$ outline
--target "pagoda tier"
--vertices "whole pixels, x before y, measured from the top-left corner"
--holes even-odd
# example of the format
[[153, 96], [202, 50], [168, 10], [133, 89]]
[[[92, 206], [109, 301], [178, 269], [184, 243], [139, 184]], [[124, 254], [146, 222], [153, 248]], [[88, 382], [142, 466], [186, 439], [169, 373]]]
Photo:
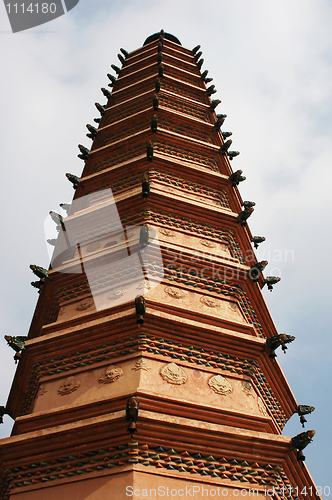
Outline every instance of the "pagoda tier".
[[218, 102], [212, 100], [213, 88], [206, 83], [197, 52], [185, 49], [174, 36], [162, 32], [148, 38], [142, 48], [123, 55], [121, 68], [114, 67], [119, 77], [110, 77], [112, 90], [102, 89], [108, 103], [97, 106], [101, 115], [97, 127], [88, 128], [93, 139], [91, 150], [80, 147], [85, 164], [81, 178], [76, 181], [74, 199], [68, 214], [58, 225], [58, 238], [47, 277], [43, 281], [27, 341], [21, 355], [6, 408], [15, 421], [11, 437], [0, 441], [2, 488], [0, 499], [30, 500], [67, 498], [97, 500], [132, 496], [151, 497], [161, 487], [177, 493], [171, 497], [182, 498], [189, 489], [200, 498], [224, 489], [223, 495], [236, 495], [235, 490], [254, 490], [262, 498], [271, 492], [276, 498], [305, 499], [304, 488], [318, 498], [313, 481], [304, 463], [297, 460], [297, 451], [292, 438], [280, 435], [286, 422], [299, 407], [266, 340], [279, 335], [260, 291], [266, 280], [261, 272], [253, 276], [251, 268], [258, 265], [252, 246], [252, 236], [245, 220], [238, 216], [244, 206], [229, 162], [238, 152], [230, 152], [229, 134], [220, 131], [226, 117], [215, 113]]

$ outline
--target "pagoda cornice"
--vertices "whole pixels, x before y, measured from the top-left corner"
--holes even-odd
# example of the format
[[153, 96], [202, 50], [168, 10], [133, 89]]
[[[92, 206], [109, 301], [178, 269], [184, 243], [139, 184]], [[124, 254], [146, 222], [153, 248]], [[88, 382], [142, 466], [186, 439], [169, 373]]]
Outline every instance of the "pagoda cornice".
[[[113, 106], [113, 104], [117, 104], [121, 101], [116, 100], [122, 98], [124, 92], [133, 91], [133, 94], [128, 94], [132, 97], [136, 95], [135, 90], [141, 93], [149, 89], [155, 92], [155, 83], [158, 76], [156, 72], [137, 81], [120, 88], [113, 91], [111, 96], [108, 101], [105, 112]], [[165, 84], [174, 84], [180, 86], [179, 93], [181, 97], [181, 88], [184, 92], [188, 92], [189, 97], [186, 97], [193, 102], [197, 102], [200, 104], [208, 104], [208, 98], [206, 94], [206, 89], [203, 88], [186, 81], [180, 80], [171, 75], [165, 74], [162, 78], [162, 88], [164, 91]], [[174, 95], [178, 95], [174, 91]], [[149, 86], [146, 85], [148, 82]]]
[[[91, 369], [107, 361], [105, 337], [110, 346], [114, 345], [113, 339], [123, 340], [121, 332], [125, 326], [129, 339], [141, 338], [146, 340], [138, 343], [138, 350], [135, 355], [121, 350], [121, 344], [117, 352], [111, 349], [113, 361], [122, 362], [136, 356], [143, 356], [163, 360], [166, 355], [173, 362], [173, 352], [164, 351], [157, 354], [149, 354], [150, 338], [154, 339], [158, 335], [162, 337], [157, 344], [163, 343], [178, 351], [178, 331], [180, 327], [182, 343], [193, 343], [192, 349], [181, 348], [182, 353], [199, 354], [201, 347], [206, 354], [198, 356], [204, 361], [210, 359], [208, 366], [215, 366], [217, 373], [222, 373], [222, 368], [213, 361], [220, 349], [224, 354], [231, 353], [227, 358], [239, 359], [243, 358], [256, 360], [260, 368], [281, 404], [288, 418], [296, 411], [297, 404], [278, 363], [266, 363], [265, 341], [256, 337], [248, 337], [250, 325], [241, 325], [247, 329], [246, 333], [241, 333], [240, 324], [233, 324], [221, 321], [219, 325], [214, 325], [210, 322], [202, 321], [202, 317], [190, 315], [185, 319], [181, 310], [179, 317], [176, 310], [159, 309], [154, 302], [149, 300], [145, 328], [139, 333], [134, 321], [134, 312], [129, 303], [111, 310], [108, 316], [107, 310], [87, 314], [70, 322], [63, 321], [44, 326], [42, 336], [27, 341], [27, 351], [23, 352], [15, 377], [13, 389], [22, 374], [30, 372], [33, 364], [38, 371], [41, 362], [51, 359], [49, 370], [53, 377], [62, 377], [61, 372], [66, 370], [67, 376], [81, 371], [80, 361], [69, 361], [67, 352], [73, 353], [77, 348], [76, 359], [85, 352], [89, 352], [89, 362], [85, 369]], [[20, 384], [10, 394], [7, 407], [14, 417], [20, 413], [24, 392], [28, 389]], [[27, 378], [23, 378], [25, 385], [31, 384]], [[200, 360], [201, 365], [197, 369], [205, 369]], [[195, 357], [189, 360], [191, 366]], [[101, 344], [96, 352], [96, 345]], [[39, 373], [45, 377], [43, 370]], [[53, 365], [60, 368], [56, 371]], [[75, 370], [69, 370], [71, 365]], [[195, 353], [188, 353], [191, 349]], [[238, 368], [232, 371], [238, 372]], [[239, 366], [238, 361], [235, 367]]]
[[150, 126], [152, 115], [158, 115], [158, 129], [156, 133], [158, 136], [160, 131], [165, 130], [164, 125], [162, 120], [169, 118], [174, 119], [176, 116], [179, 126], [183, 124], [187, 125], [198, 126], [201, 130], [211, 134], [211, 141], [203, 141], [203, 142], [216, 145], [215, 142], [220, 142], [219, 147], [223, 144], [220, 132], [216, 132], [213, 124], [199, 119], [195, 117], [160, 105], [157, 112], [150, 107], [147, 102], [146, 108], [119, 120], [111, 123], [99, 128], [97, 137], [94, 142], [92, 152], [98, 149], [98, 142], [105, 140], [104, 134], [106, 134], [114, 128], [120, 127], [123, 125], [128, 125], [128, 121], [131, 126], [136, 122], [140, 121], [140, 124], [145, 123]]
[[[90, 154], [100, 151], [105, 145], [117, 143], [117, 142], [131, 126], [131, 133], [126, 139], [132, 140], [140, 133], [151, 131], [151, 121], [155, 115], [158, 116], [158, 128], [155, 134], [150, 138], [153, 140], [163, 134], [168, 133], [177, 137], [188, 139], [198, 144], [215, 146], [219, 148], [223, 144], [220, 133], [215, 131], [213, 125], [188, 115], [182, 114], [178, 114], [173, 110], [165, 108], [159, 109], [157, 113], [147, 107], [147, 108], [124, 118], [117, 122], [107, 125], [100, 130], [93, 144]], [[176, 130], [181, 130], [182, 133], [173, 132], [172, 127]], [[195, 133], [198, 139], [189, 136]], [[194, 130], [199, 126], [199, 131]], [[184, 135], [185, 131], [189, 135]]]
[[[116, 80], [120, 82], [122, 78], [126, 77], [140, 69], [147, 66], [151, 65], [151, 60], [154, 64], [156, 61], [156, 49], [149, 51], [149, 53], [140, 53], [145, 55], [132, 62], [130, 57], [126, 58], [126, 64], [122, 68], [118, 80]], [[164, 65], [166, 61], [166, 63], [176, 68], [196, 75], [200, 80], [200, 76], [198, 73], [197, 67], [192, 56], [185, 59], [179, 58], [177, 53], [176, 55], [163, 51], [162, 53], [163, 57], [162, 64]], [[184, 67], [188, 69], [186, 71]]]
[[[180, 96], [166, 89], [161, 89], [158, 94], [159, 104], [158, 109], [174, 109], [175, 112], [186, 117], [190, 116], [196, 119], [198, 124], [202, 122], [212, 124], [210, 106], [204, 103], [195, 101], [185, 96]], [[115, 103], [110, 107], [106, 109], [100, 126], [97, 132], [102, 132], [107, 125], [117, 123], [126, 118], [131, 116], [135, 112], [148, 109], [152, 110], [152, 102], [155, 95], [155, 91], [150, 89], [140, 94], [136, 94], [119, 103]], [[181, 111], [181, 107], [185, 109], [185, 111]], [[112, 113], [108, 112], [112, 109]]]
[[[52, 480], [52, 485], [61, 484], [73, 479], [76, 469], [81, 468], [78, 472], [79, 480], [82, 473], [89, 473], [89, 478], [112, 474], [121, 471], [134, 470], [168, 477], [193, 480], [188, 467], [183, 473], [174, 468], [146, 468], [143, 459], [130, 462], [127, 457], [133, 455], [138, 457], [150, 450], [157, 450], [160, 445], [165, 453], [159, 451], [164, 457], [158, 461], [162, 465], [165, 458], [172, 461], [173, 455], [184, 458], [196, 456], [199, 452], [200, 459], [191, 458], [199, 469], [212, 463], [224, 465], [223, 470], [237, 472], [236, 481], [229, 475], [225, 475], [216, 482], [215, 478], [194, 476], [197, 481], [214, 486], [243, 488], [241, 464], [249, 454], [257, 461], [251, 467], [248, 463], [251, 472], [257, 470], [253, 476], [266, 477], [265, 485], [272, 486], [275, 482], [271, 482], [273, 476], [280, 479], [280, 471], [286, 470], [287, 474], [285, 478], [298, 486], [300, 491], [312, 484], [312, 479], [305, 466], [296, 461], [296, 453], [291, 450], [291, 438], [237, 428], [180, 417], [173, 417], [155, 412], [141, 410], [139, 420], [138, 442], [128, 443], [128, 438], [125, 434], [125, 420], [124, 411], [89, 419], [89, 422], [70, 423], [66, 425], [45, 429], [42, 434], [30, 432], [2, 440], [0, 452], [3, 462], [12, 475], [13, 486], [18, 485], [11, 492], [27, 491], [35, 489], [35, 484], [27, 481], [26, 484], [19, 483], [17, 468], [21, 476], [34, 464], [39, 468], [46, 481]], [[73, 472], [69, 475], [48, 477], [46, 469], [55, 470], [58, 464], [65, 455], [70, 455], [69, 467]], [[92, 455], [97, 463], [100, 459], [104, 459], [104, 467], [91, 467], [85, 470]], [[264, 486], [247, 480], [246, 486], [256, 488], [264, 495]], [[68, 442], [75, 446], [74, 455]], [[115, 464], [110, 469], [105, 461]], [[52, 444], [52, 455], [47, 451]]]
[[91, 158], [98, 153], [103, 152], [110, 147], [117, 148], [121, 148], [125, 142], [128, 144], [128, 141], [131, 141], [131, 145], [134, 145], [134, 139], [137, 140], [142, 141], [146, 143], [148, 140], [152, 140], [156, 142], [160, 139], [171, 139], [173, 144], [176, 145], [185, 146], [189, 147], [193, 145], [197, 145], [203, 149], [218, 152], [220, 148], [218, 145], [211, 143], [188, 137], [175, 132], [169, 131], [171, 130], [160, 129], [156, 135], [151, 135], [151, 131], [150, 124], [146, 123], [146, 128], [128, 136], [110, 143], [104, 146], [94, 149], [90, 153]]
[[[80, 182], [83, 188], [79, 187], [75, 198], [91, 193], [100, 189], [99, 185], [100, 181], [105, 189], [111, 188], [114, 193], [118, 192], [117, 183], [124, 178], [120, 167], [126, 167], [128, 181], [137, 179], [137, 186], [141, 185], [141, 176], [147, 172], [151, 175], [152, 183], [154, 183], [154, 177], [166, 175], [178, 177], [185, 180], [181, 183], [188, 181], [197, 184], [202, 183], [202, 185], [214, 190], [220, 190], [220, 194], [226, 193], [229, 203], [229, 207], [233, 207], [233, 210], [238, 214], [242, 209], [242, 199], [237, 188], [232, 187], [228, 177], [219, 170], [220, 166], [216, 164], [216, 170], [212, 170], [202, 164], [199, 165], [189, 159], [177, 158], [175, 163], [170, 154], [166, 156], [161, 156], [158, 149], [154, 156], [153, 162], [147, 163], [145, 155], [139, 155], [121, 163], [107, 167], [107, 164], [95, 172], [88, 174], [88, 170], [91, 170], [91, 164], [86, 168], [85, 173]], [[149, 200], [153, 200], [153, 192], [152, 190]], [[248, 225], [245, 225], [246, 231], [250, 231]]]
[[[173, 50], [173, 51], [178, 54], [182, 54], [191, 57], [193, 56], [193, 52], [189, 49], [186, 48], [181, 45], [177, 44], [170, 40], [166, 39], [164, 39], [163, 43], [163, 47], [166, 47]], [[158, 40], [154, 40], [143, 46], [129, 53], [129, 58], [133, 55], [140, 54], [142, 50], [144, 50], [148, 48], [157, 48], [158, 44]]]

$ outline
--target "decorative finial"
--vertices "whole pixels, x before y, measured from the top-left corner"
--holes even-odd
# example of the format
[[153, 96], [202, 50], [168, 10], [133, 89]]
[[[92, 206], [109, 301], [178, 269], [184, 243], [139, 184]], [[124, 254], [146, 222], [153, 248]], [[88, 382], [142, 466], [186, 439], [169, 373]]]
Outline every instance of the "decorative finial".
[[71, 204], [64, 203], [60, 203], [59, 205], [65, 212], [66, 210], [67, 216], [68, 214], [68, 213], [71, 207]]
[[81, 152], [82, 153], [78, 155], [79, 158], [85, 161], [89, 158], [90, 150], [84, 146], [80, 144], [79, 143], [78, 147]]
[[300, 417], [300, 424], [301, 422], [303, 429], [304, 427], [304, 423], [307, 422], [307, 421], [304, 416], [305, 415], [312, 413], [315, 409], [315, 407], [307, 405], [299, 405], [294, 413], [297, 413]]
[[277, 357], [275, 351], [280, 345], [284, 353], [287, 349], [287, 348], [286, 344], [294, 341], [296, 337], [285, 334], [278, 334], [266, 340], [266, 347], [270, 350], [269, 357], [273, 358], [273, 359]]
[[305, 457], [302, 451], [308, 444], [312, 442], [313, 439], [312, 439], [315, 434], [315, 430], [308, 430], [310, 431], [303, 432], [292, 438], [292, 447], [297, 449], [298, 450], [297, 455], [297, 460], [303, 462], [305, 461]]
[[200, 70], [204, 62], [204, 59], [200, 59], [196, 64], [197, 68]]
[[242, 176], [243, 171], [241, 170], [237, 170], [237, 171], [232, 173], [229, 177], [229, 179], [232, 183], [233, 188], [239, 184], [239, 182], [244, 182], [242, 181], [246, 180], [246, 177]]
[[107, 72], [107, 76], [111, 82], [112, 83], [108, 84], [108, 86], [113, 87], [116, 81], [117, 81], [115, 77], [112, 75], [108, 73]]
[[221, 103], [221, 100], [217, 99], [213, 100], [212, 99], [210, 106], [211, 111], [214, 111], [217, 106]]
[[264, 260], [263, 261], [257, 262], [258, 263], [252, 265], [249, 271], [249, 275], [250, 279], [252, 279], [253, 282], [257, 282], [262, 271], [264, 270], [268, 263], [268, 261]]
[[153, 154], [154, 150], [153, 149], [153, 145], [152, 141], [148, 141], [147, 144], [147, 157], [148, 161], [152, 161], [153, 159]]
[[139, 405], [139, 400], [134, 396], [133, 396], [127, 400], [126, 409], [126, 420], [129, 421], [129, 425], [127, 430], [130, 434], [132, 440], [132, 438], [133, 434], [138, 431], [137, 430], [136, 423], [138, 419]]
[[98, 132], [98, 130], [90, 124], [87, 124], [86, 127], [89, 130], [89, 134], [86, 134], [89, 138], [93, 139], [97, 136]]
[[21, 355], [21, 351], [23, 350], [25, 346], [25, 341], [29, 338], [26, 336], [13, 336], [5, 335], [4, 337], [7, 342], [7, 345], [12, 348], [15, 352], [14, 359], [16, 364], [19, 359]]
[[258, 236], [254, 236], [251, 238], [251, 242], [255, 243], [254, 244], [254, 248], [257, 249], [260, 243], [264, 242], [267, 239], [264, 237]]
[[119, 54], [117, 54], [117, 56], [123, 66], [126, 64], [125, 57], [124, 59], [123, 55]]
[[103, 113], [104, 115], [106, 109], [105, 106], [101, 105], [100, 103], [96, 102], [95, 105], [98, 111], [100, 112], [101, 116], [103, 116]]
[[112, 63], [111, 68], [118, 74], [119, 74], [121, 70], [119, 67], [113, 64]]
[[152, 116], [151, 123], [151, 129], [153, 133], [156, 133], [157, 132], [158, 124], [158, 116], [159, 115], [155, 114]]
[[104, 96], [108, 99], [112, 97], [112, 96], [111, 92], [107, 89], [105, 88], [101, 88], [101, 90]]
[[80, 182], [80, 178], [77, 176], [70, 173], [67, 173], [65, 174], [68, 180], [73, 184], [73, 188], [76, 189], [77, 189], [77, 187], [81, 185]]
[[144, 323], [144, 316], [146, 312], [146, 307], [145, 300], [143, 296], [137, 296], [135, 299], [135, 307], [137, 318], [137, 323], [139, 327], [143, 325]]
[[254, 210], [254, 208], [252, 207], [248, 207], [238, 214], [238, 222], [241, 222], [241, 226], [245, 226], [246, 224], [247, 219], [250, 217]]
[[219, 152], [222, 154], [226, 154], [227, 151], [231, 145], [233, 141], [230, 139], [229, 139], [220, 147]]
[[206, 92], [208, 96], [210, 96], [218, 91], [215, 89], [215, 85], [212, 85], [206, 89]]
[[274, 285], [280, 281], [281, 279], [280, 277], [272, 276], [267, 276], [264, 281], [262, 288], [266, 285], [265, 284], [267, 285], [269, 291], [272, 292], [273, 288], [273, 284]]

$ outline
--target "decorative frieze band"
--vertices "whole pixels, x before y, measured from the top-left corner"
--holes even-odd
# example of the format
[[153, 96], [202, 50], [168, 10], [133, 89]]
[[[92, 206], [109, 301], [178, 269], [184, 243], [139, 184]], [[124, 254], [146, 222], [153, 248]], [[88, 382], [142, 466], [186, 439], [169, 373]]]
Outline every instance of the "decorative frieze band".
[[282, 499], [295, 500], [295, 492], [281, 464], [260, 463], [232, 456], [207, 455], [201, 450], [167, 448], [153, 443], [130, 441], [132, 442], [111, 446], [112, 442], [105, 443], [104, 447], [88, 451], [84, 449], [76, 451], [71, 455], [60, 456], [31, 463], [17, 463], [14, 467], [6, 468], [4, 472], [4, 479], [1, 486], [0, 500], [7, 500], [12, 490], [36, 484], [56, 481], [84, 475], [93, 472], [112, 470], [119, 466], [140, 464], [146, 467], [155, 467], [167, 469], [169, 473], [176, 472], [204, 477], [218, 478], [231, 481], [241, 481], [244, 488], [274, 487], [275, 493]]
[[[92, 349], [87, 348], [81, 351], [66, 354], [34, 365], [31, 376], [21, 410], [20, 415], [30, 414], [32, 404], [38, 390], [39, 381], [41, 377], [63, 374], [70, 370], [87, 367], [103, 361], [113, 362], [109, 367], [110, 379], [122, 373], [116, 371], [117, 365], [113, 368], [119, 358], [132, 354], [145, 352], [171, 358], [174, 363], [178, 361], [185, 361], [198, 366], [205, 366], [240, 375], [248, 375], [251, 379], [251, 383], [255, 385], [262, 399], [265, 412], [267, 408], [282, 431], [287, 419], [286, 415], [283, 411], [280, 404], [266, 380], [263, 371], [255, 360], [237, 358], [226, 352], [216, 352], [196, 347], [192, 345], [184, 345], [160, 338], [150, 337], [144, 334], [140, 334], [111, 342]], [[135, 370], [149, 370], [148, 361], [141, 355], [135, 366]]]

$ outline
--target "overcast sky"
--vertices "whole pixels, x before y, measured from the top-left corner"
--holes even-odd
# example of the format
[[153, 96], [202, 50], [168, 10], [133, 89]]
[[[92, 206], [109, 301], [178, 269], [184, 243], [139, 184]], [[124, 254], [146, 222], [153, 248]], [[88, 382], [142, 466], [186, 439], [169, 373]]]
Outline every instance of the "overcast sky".
[[[332, 487], [331, 430], [331, 201], [332, 169], [332, 2], [327, 0], [211, 0], [205, 3], [194, 0], [142, 1], [80, 0], [79, 4], [67, 14], [49, 23], [25, 32], [12, 34], [4, 5], [0, 3], [1, 85], [0, 99], [1, 111], [0, 128], [1, 178], [0, 189], [2, 238], [1, 245], [0, 352], [1, 374], [0, 405], [5, 405], [15, 369], [12, 350], [6, 346], [3, 335], [27, 335], [38, 294], [29, 284], [34, 278], [29, 268], [30, 263], [48, 267], [48, 258], [44, 241], [43, 222], [50, 210], [59, 211], [58, 203], [71, 201], [74, 191], [64, 175], [69, 171], [79, 176], [84, 163], [77, 158], [79, 142], [90, 148], [85, 126], [96, 118], [95, 101], [106, 102], [99, 88], [107, 86], [110, 64], [119, 64], [116, 56], [121, 46], [130, 51], [141, 46], [147, 36], [162, 29], [173, 34], [189, 49], [200, 43], [204, 59], [203, 69], [208, 69], [218, 92], [214, 97], [223, 100], [217, 111], [228, 115], [222, 130], [233, 131], [233, 149], [242, 152], [233, 162], [233, 169], [242, 169], [248, 179], [239, 186], [243, 199], [256, 201], [255, 211], [249, 221], [252, 233], [266, 237], [266, 242], [260, 247], [259, 260], [269, 260], [265, 275], [279, 275], [282, 279], [271, 294], [264, 289], [264, 295], [278, 330], [297, 337], [284, 356], [282, 352], [277, 356], [298, 402], [315, 406], [315, 412], [309, 416], [306, 429], [316, 429], [314, 440], [305, 450], [306, 463], [317, 485]], [[292, 436], [302, 432], [298, 416], [293, 416], [283, 433]], [[0, 438], [10, 434], [11, 420], [5, 415], [5, 424], [0, 427]]]

